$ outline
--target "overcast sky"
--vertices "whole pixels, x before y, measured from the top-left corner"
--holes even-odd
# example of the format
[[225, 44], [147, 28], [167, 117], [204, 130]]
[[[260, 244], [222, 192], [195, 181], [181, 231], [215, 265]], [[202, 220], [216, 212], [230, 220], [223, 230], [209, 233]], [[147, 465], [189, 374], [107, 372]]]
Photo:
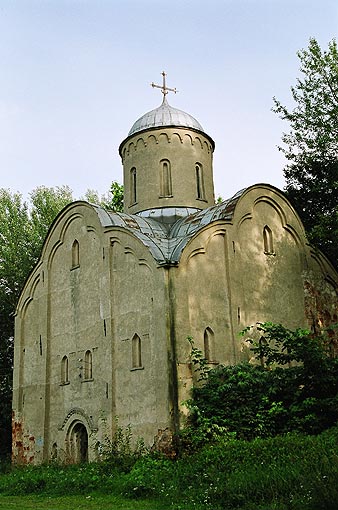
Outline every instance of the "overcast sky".
[[282, 170], [286, 160], [278, 150], [282, 131], [289, 128], [271, 110], [274, 95], [285, 104], [291, 104], [290, 87], [300, 75], [297, 51], [308, 46], [309, 38], [315, 37], [323, 49], [338, 33], [338, 0], [0, 0], [0, 186], [21, 192], [25, 196], [36, 187], [69, 185], [77, 199], [89, 188], [105, 194], [112, 180], [122, 181], [122, 167], [117, 148], [137, 118], [161, 104], [163, 94], [150, 86], [151, 82], [161, 83], [161, 70], [167, 71], [167, 85], [178, 89], [179, 93], [167, 95], [170, 104], [193, 115], [215, 141], [214, 171], [216, 193], [227, 199], [241, 188], [259, 182], [267, 182], [283, 189], [284, 183]]

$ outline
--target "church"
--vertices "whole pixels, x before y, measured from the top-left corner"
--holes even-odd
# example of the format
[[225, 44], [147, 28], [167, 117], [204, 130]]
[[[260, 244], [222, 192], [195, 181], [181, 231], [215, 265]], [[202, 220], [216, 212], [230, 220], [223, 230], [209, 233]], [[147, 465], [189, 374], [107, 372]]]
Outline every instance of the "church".
[[258, 321], [272, 321], [291, 328], [303, 326], [313, 330], [337, 321], [338, 274], [325, 256], [308, 244], [300, 218], [281, 190], [267, 184], [254, 184], [221, 203], [215, 204], [213, 177], [214, 141], [193, 116], [169, 105], [166, 97], [169, 90], [163, 73], [162, 86], [163, 102], [159, 107], [145, 114], [135, 122], [119, 148], [124, 174], [124, 213], [112, 212], [85, 201], [76, 201], [65, 207], [52, 224], [45, 240], [39, 261], [25, 283], [16, 311], [13, 395], [13, 462], [37, 464], [54, 459], [64, 462], [92, 461], [99, 457], [101, 445], [115, 434], [116, 426], [130, 427], [134, 438], [141, 437], [149, 447], [166, 432], [174, 433], [184, 424], [186, 409], [183, 403], [187, 399], [195, 377], [190, 356], [191, 348], [187, 337], [191, 337], [211, 366], [235, 364], [252, 358], [248, 343], [238, 332]]

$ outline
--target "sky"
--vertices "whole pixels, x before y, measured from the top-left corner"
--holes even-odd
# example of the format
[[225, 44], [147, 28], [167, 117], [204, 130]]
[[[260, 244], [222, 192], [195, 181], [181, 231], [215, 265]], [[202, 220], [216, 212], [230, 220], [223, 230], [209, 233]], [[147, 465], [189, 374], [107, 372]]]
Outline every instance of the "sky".
[[290, 88], [300, 76], [298, 51], [308, 46], [310, 37], [315, 37], [324, 50], [337, 33], [338, 25], [338, 0], [4, 0], [0, 0], [0, 187], [20, 192], [26, 199], [37, 186], [55, 187], [69, 185], [76, 199], [83, 197], [88, 188], [103, 194], [108, 191], [113, 180], [122, 183], [122, 166], [118, 151], [119, 144], [126, 138], [133, 123], [142, 115], [160, 105], [162, 100], [161, 90], [150, 87], [151, 82], [161, 84], [163, 69], [167, 74], [167, 86], [178, 90], [178, 94], [167, 94], [169, 104], [194, 116], [215, 142], [214, 165], [215, 193], [226, 199], [244, 187], [257, 183], [268, 183], [283, 189], [283, 168], [287, 161], [278, 149], [283, 131], [288, 131], [288, 124], [271, 111], [274, 96], [284, 104], [292, 107]]

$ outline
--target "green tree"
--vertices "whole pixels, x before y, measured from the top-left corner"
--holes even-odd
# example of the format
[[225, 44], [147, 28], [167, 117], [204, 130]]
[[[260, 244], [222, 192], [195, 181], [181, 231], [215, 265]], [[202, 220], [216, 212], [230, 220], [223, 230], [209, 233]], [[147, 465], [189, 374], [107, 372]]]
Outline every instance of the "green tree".
[[[0, 415], [0, 443], [2, 447], [1, 453], [5, 455], [9, 452], [10, 438], [10, 413], [12, 370], [14, 323], [14, 313], [17, 297], [26, 273], [29, 269], [29, 263], [27, 255], [27, 241], [30, 237], [27, 205], [23, 203], [21, 195], [13, 194], [6, 190], [0, 189], [0, 196], [0, 396], [2, 409]], [[23, 253], [22, 257], [18, 253]]]
[[39, 186], [30, 193], [30, 210], [29, 221], [32, 235], [31, 236], [30, 254], [32, 266], [36, 263], [40, 255], [43, 242], [52, 223], [60, 211], [69, 203], [73, 201], [72, 190], [67, 186], [63, 186], [54, 188], [50, 188], [43, 186]]
[[113, 181], [109, 192], [100, 196], [96, 190], [87, 190], [84, 198], [89, 202], [102, 206], [104, 209], [116, 212], [123, 212], [124, 186], [120, 184], [116, 181]]
[[116, 212], [121, 212], [123, 211], [124, 199], [124, 189], [123, 185], [120, 185], [117, 181], [113, 181], [110, 189], [109, 196], [108, 209], [109, 209]]
[[302, 76], [291, 90], [293, 100], [296, 105], [292, 110], [284, 106], [275, 97], [273, 111], [290, 124], [290, 132], [281, 135], [285, 146], [279, 148], [285, 155], [288, 161], [284, 171], [286, 182], [286, 193], [298, 212], [304, 224], [308, 239], [325, 252], [333, 264], [337, 265], [338, 255], [338, 111], [338, 51], [336, 41], [332, 40], [323, 52], [315, 38], [311, 38], [308, 48], [297, 52], [301, 63], [300, 71]]

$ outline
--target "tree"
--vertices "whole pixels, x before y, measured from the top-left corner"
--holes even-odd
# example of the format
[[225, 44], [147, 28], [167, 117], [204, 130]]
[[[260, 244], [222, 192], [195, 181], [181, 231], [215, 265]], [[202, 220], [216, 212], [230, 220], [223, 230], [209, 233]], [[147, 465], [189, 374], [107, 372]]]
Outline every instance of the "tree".
[[297, 210], [303, 222], [309, 241], [318, 246], [331, 260], [337, 266], [338, 254], [338, 101], [338, 51], [336, 41], [332, 40], [329, 44], [327, 51], [322, 51], [316, 39], [311, 37], [308, 48], [297, 52], [301, 63], [300, 71], [303, 75], [291, 89], [292, 98], [297, 105], [292, 109], [288, 109], [275, 98], [273, 111], [290, 124], [291, 132], [282, 134], [282, 140], [287, 147], [279, 147], [289, 161], [284, 170], [286, 182], [286, 194]]
[[120, 185], [117, 181], [113, 181], [110, 188], [109, 197], [108, 208], [113, 211], [117, 212], [121, 212], [123, 211], [124, 199], [124, 189], [123, 185]]
[[[0, 397], [2, 405], [0, 416], [0, 433], [1, 455], [9, 454], [10, 436], [10, 411], [13, 355], [14, 315], [15, 305], [19, 290], [25, 273], [30, 269], [27, 258], [26, 243], [30, 235], [28, 221], [28, 214], [27, 207], [22, 201], [22, 197], [18, 194], [11, 195], [7, 190], [0, 190]], [[23, 256], [18, 256], [18, 251], [23, 252]]]
[[29, 218], [32, 236], [31, 237], [31, 247], [30, 245], [32, 265], [35, 265], [40, 255], [43, 242], [53, 221], [59, 212], [69, 203], [73, 201], [72, 191], [68, 186], [64, 186], [53, 188], [48, 188], [44, 186], [40, 186], [32, 191], [30, 194], [30, 214]]
[[110, 191], [106, 194], [99, 196], [96, 190], [87, 190], [85, 195], [85, 199], [89, 202], [99, 205], [105, 209], [116, 212], [122, 212], [123, 210], [124, 187], [116, 181], [113, 181], [111, 185]]

